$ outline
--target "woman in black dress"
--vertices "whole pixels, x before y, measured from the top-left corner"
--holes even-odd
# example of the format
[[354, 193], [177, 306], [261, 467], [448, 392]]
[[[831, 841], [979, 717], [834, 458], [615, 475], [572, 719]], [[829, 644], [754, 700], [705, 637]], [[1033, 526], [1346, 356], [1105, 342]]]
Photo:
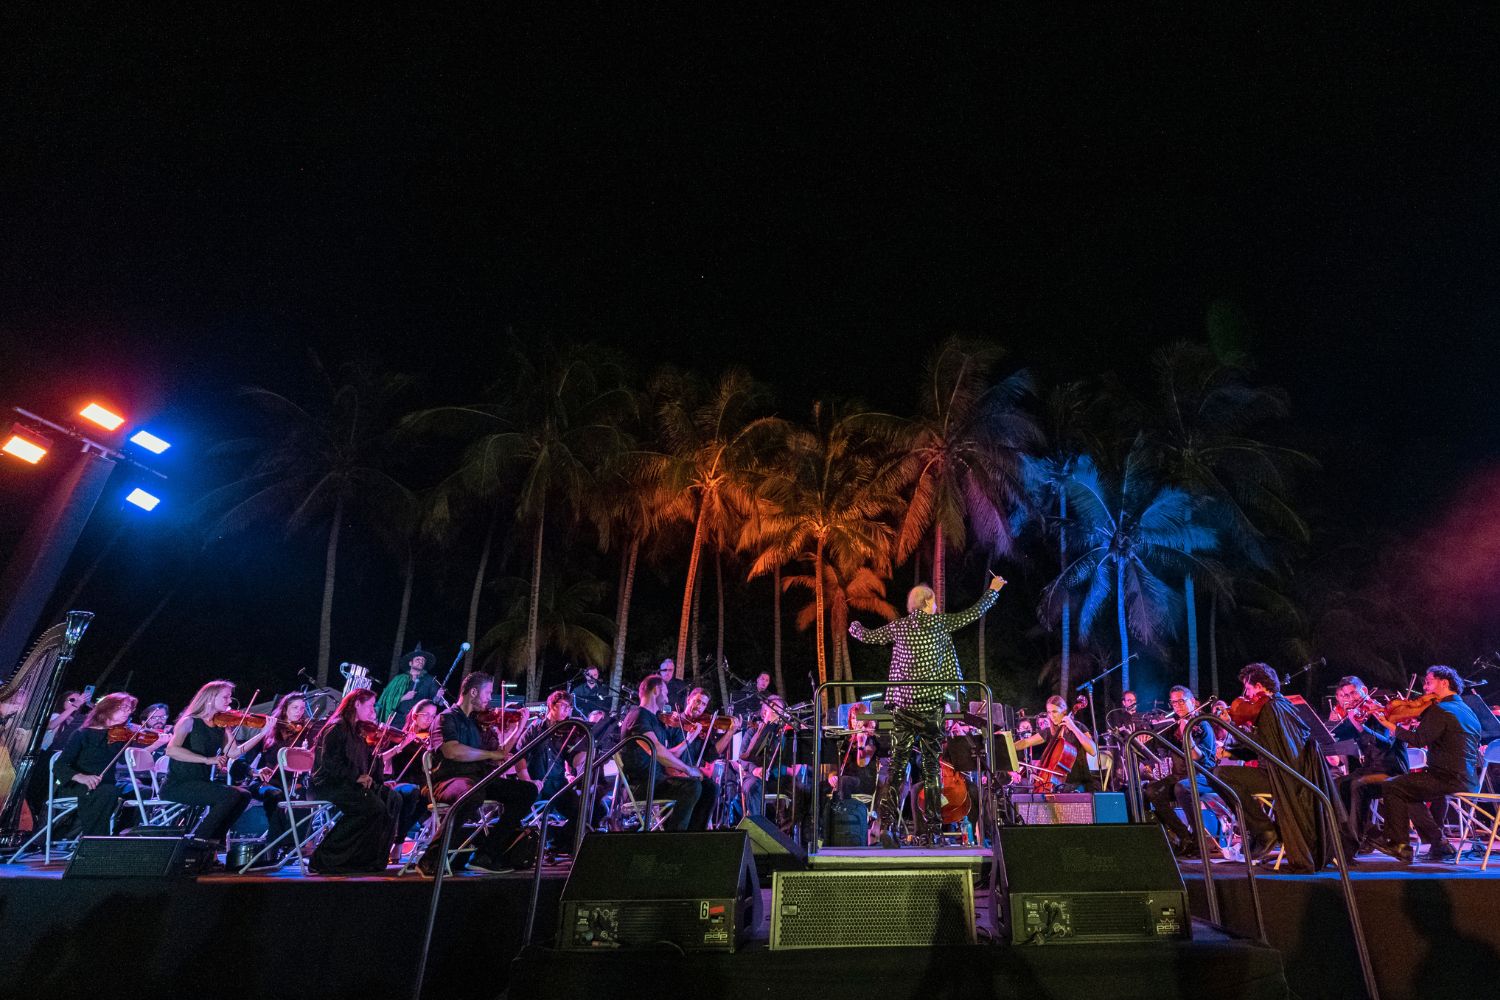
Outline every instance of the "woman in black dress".
[[311, 859], [311, 869], [318, 874], [333, 875], [382, 873], [386, 869], [403, 796], [384, 784], [384, 757], [374, 753], [364, 733], [377, 733], [382, 729], [375, 721], [375, 694], [367, 688], [349, 692], [318, 736], [311, 782], [314, 797], [332, 802], [342, 815], [318, 846]]
[[118, 691], [100, 698], [77, 731], [68, 739], [54, 764], [54, 778], [58, 782], [57, 797], [78, 797], [76, 816], [78, 833], [83, 836], [109, 835], [111, 820], [125, 791], [115, 782], [112, 766], [123, 751], [123, 744], [108, 742], [109, 727], [125, 724], [136, 707], [137, 698]]
[[212, 724], [214, 717], [231, 709], [234, 686], [231, 681], [217, 680], [203, 685], [189, 703], [175, 724], [166, 752], [170, 762], [167, 780], [160, 793], [164, 800], [195, 806], [208, 806], [208, 811], [197, 826], [197, 837], [210, 842], [222, 842], [228, 830], [244, 811], [251, 798], [245, 789], [212, 780], [213, 768], [225, 768], [257, 740], [253, 738], [244, 746], [236, 745], [229, 730]]

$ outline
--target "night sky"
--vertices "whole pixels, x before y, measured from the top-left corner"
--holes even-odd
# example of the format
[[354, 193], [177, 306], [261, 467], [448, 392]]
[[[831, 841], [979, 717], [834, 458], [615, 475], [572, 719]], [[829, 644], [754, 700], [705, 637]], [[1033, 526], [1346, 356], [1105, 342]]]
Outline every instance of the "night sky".
[[[0, 74], [0, 401], [66, 415], [88, 391], [102, 391], [180, 444], [162, 465], [186, 496], [215, 481], [207, 450], [245, 425], [234, 388], [253, 383], [291, 392], [305, 382], [307, 347], [331, 363], [358, 356], [422, 377], [424, 399], [466, 400], [497, 374], [500, 335], [603, 340], [628, 352], [643, 369], [668, 361], [709, 373], [740, 363], [776, 388], [781, 413], [801, 417], [814, 398], [855, 395], [880, 408], [910, 409], [911, 375], [930, 346], [951, 332], [995, 337], [1043, 380], [1136, 371], [1153, 347], [1231, 329], [1264, 380], [1291, 393], [1289, 439], [1324, 463], [1301, 491], [1324, 545], [1405, 543], [1441, 528], [1443, 552], [1471, 552], [1464, 535], [1500, 538], [1484, 521], [1500, 433], [1493, 417], [1499, 189], [1493, 25], [1434, 11], [1321, 16], [1279, 8], [1235, 13], [1130, 5], [1113, 12], [972, 15], [922, 11], [898, 21], [710, 10], [679, 19], [550, 9], [545, 19], [456, 20], [432, 11], [361, 19], [293, 20], [255, 8], [193, 10], [156, 22], [107, 6], [79, 19], [41, 5], [5, 25]], [[322, 542], [312, 536], [221, 559], [128, 663], [143, 694], [180, 700], [202, 678], [242, 670], [272, 686], [315, 650]], [[163, 521], [131, 532], [84, 603], [102, 614], [83, 666], [95, 671], [162, 592], [157, 533], [171, 531]], [[373, 572], [336, 621], [335, 659], [386, 658], [398, 582]], [[7, 552], [46, 477], [0, 466], [0, 554]], [[452, 655], [463, 595], [419, 599], [414, 635]], [[118, 501], [105, 500], [72, 566], [76, 575], [121, 519]], [[672, 629], [671, 582], [660, 582], [663, 613], [638, 628]], [[376, 562], [355, 538], [348, 558]], [[1456, 586], [1459, 604], [1485, 596]]]

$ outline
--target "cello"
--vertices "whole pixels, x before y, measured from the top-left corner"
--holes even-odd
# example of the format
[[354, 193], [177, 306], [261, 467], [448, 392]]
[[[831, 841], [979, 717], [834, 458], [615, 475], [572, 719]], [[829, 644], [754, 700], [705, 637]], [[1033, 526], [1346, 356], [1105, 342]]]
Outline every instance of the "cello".
[[[1037, 765], [1037, 773], [1033, 781], [1033, 791], [1040, 794], [1050, 792], [1065, 780], [1077, 759], [1078, 746], [1067, 739], [1065, 727], [1057, 725], [1054, 734]], [[1064, 718], [1071, 719], [1074, 714], [1087, 706], [1089, 700], [1080, 694]]]

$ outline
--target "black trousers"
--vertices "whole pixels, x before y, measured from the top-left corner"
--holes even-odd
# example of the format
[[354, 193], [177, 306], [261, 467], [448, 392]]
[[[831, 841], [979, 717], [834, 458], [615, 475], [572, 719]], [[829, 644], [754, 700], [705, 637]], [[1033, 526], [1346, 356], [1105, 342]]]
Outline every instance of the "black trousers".
[[[492, 831], [487, 831], [475, 841], [474, 854], [476, 861], [483, 863], [495, 861], [490, 849], [497, 852], [509, 844], [520, 830], [522, 821], [536, 800], [538, 788], [530, 782], [504, 776], [488, 784], [482, 798], [499, 802], [503, 807]], [[434, 792], [437, 802], [455, 803], [483, 778], [462, 776], [445, 780], [435, 786]], [[449, 847], [457, 847], [466, 837], [462, 826], [474, 820], [482, 802], [476, 801], [460, 814], [451, 816], [450, 822], [455, 825]], [[424, 855], [422, 863], [425, 870], [432, 870], [437, 864], [440, 842], [434, 841]]]
[[[666, 829], [673, 831], [705, 831], [716, 804], [718, 795], [717, 785], [709, 778], [667, 776], [656, 779], [653, 794], [657, 800], [673, 800], [676, 804], [666, 823]], [[631, 782], [636, 798], [645, 803], [646, 782]]]
[[103, 781], [93, 790], [73, 781], [60, 784], [56, 792], [57, 797], [77, 796], [79, 800], [75, 814], [77, 833], [81, 836], [104, 836], [110, 834], [110, 822], [126, 790], [112, 783]]
[[193, 806], [208, 806], [208, 812], [198, 823], [196, 834], [201, 840], [222, 841], [227, 831], [246, 809], [252, 797], [244, 788], [206, 780], [179, 780], [169, 780], [160, 795], [165, 800]]
[[1336, 787], [1345, 811], [1346, 829], [1353, 843], [1357, 845], [1366, 835], [1369, 822], [1370, 804], [1374, 799], [1383, 797], [1385, 784], [1393, 776], [1382, 770], [1356, 769], [1348, 774], [1338, 778]]
[[938, 707], [927, 711], [917, 711], [901, 708], [893, 709], [890, 781], [877, 806], [883, 831], [894, 832], [899, 808], [899, 797], [907, 775], [911, 756], [914, 750], [920, 755], [924, 807], [920, 816], [918, 833], [928, 834], [941, 830], [941, 777], [939, 761], [943, 743], [943, 709]]
[[1469, 790], [1461, 779], [1437, 774], [1424, 770], [1409, 773], [1392, 778], [1384, 784], [1384, 838], [1391, 843], [1406, 843], [1408, 824], [1415, 827], [1422, 842], [1430, 846], [1442, 840], [1441, 829], [1428, 806], [1429, 802], [1442, 802], [1449, 794]]
[[[289, 821], [285, 810], [281, 809], [280, 805], [285, 799], [282, 789], [277, 785], [256, 780], [251, 782], [246, 789], [252, 800], [259, 802], [264, 810], [268, 827], [267, 842], [275, 840], [289, 829]], [[280, 845], [286, 847], [287, 843]]]

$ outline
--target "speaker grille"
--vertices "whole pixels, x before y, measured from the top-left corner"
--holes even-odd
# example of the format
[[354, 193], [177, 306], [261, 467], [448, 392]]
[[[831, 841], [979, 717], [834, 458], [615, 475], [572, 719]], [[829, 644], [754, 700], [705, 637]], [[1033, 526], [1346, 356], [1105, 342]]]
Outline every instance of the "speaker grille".
[[960, 870], [860, 870], [852, 871], [777, 872], [773, 879], [771, 949], [842, 947], [873, 947], [973, 943], [975, 939], [973, 892], [969, 872]]

